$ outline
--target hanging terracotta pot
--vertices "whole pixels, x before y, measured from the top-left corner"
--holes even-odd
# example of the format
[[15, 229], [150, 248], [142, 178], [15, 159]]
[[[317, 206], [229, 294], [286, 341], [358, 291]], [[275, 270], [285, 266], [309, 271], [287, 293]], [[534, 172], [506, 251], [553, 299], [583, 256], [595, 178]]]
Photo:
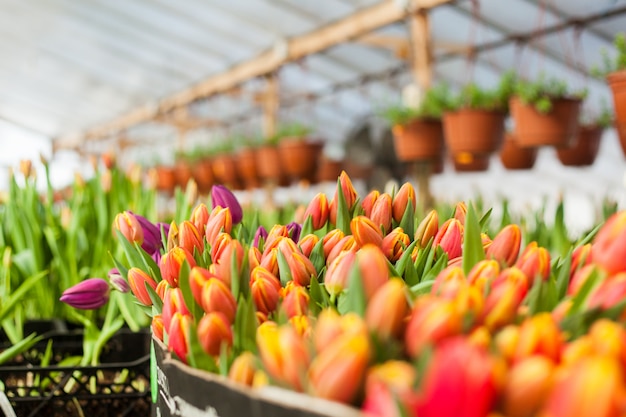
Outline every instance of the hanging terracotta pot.
[[399, 160], [405, 162], [409, 162], [435, 159], [440, 156], [444, 149], [443, 128], [441, 121], [434, 119], [416, 119], [405, 125], [397, 125], [393, 127], [394, 143], [396, 154]]
[[180, 160], [176, 162], [174, 169], [176, 180], [176, 184], [183, 189], [185, 189], [189, 181], [192, 177], [192, 171], [191, 166], [188, 161], [184, 160]]
[[174, 168], [167, 166], [159, 165], [155, 167], [156, 177], [156, 186], [157, 190], [165, 192], [172, 192], [176, 186], [176, 178]]
[[330, 159], [322, 155], [319, 159], [318, 168], [316, 178], [316, 182], [337, 182], [338, 178], [343, 170], [344, 161], [340, 160], [336, 160]]
[[600, 141], [604, 129], [600, 126], [595, 125], [591, 126], [580, 126], [577, 136], [571, 146], [567, 148], [557, 148], [557, 156], [561, 163], [566, 166], [588, 166], [592, 165], [596, 158], [599, 149]]
[[235, 156], [236, 164], [239, 177], [242, 181], [244, 186], [249, 189], [260, 187], [260, 182], [257, 164], [256, 149], [251, 147], [246, 147], [239, 150]]
[[613, 99], [615, 116], [615, 126], [623, 153], [626, 155], [626, 69], [608, 74], [607, 81], [611, 90]]
[[217, 182], [222, 184], [230, 188], [235, 189], [239, 186], [239, 180], [235, 163], [235, 158], [230, 154], [222, 154], [224, 155], [219, 155], [213, 158], [212, 169], [213, 167], [213, 174]]
[[575, 137], [577, 132], [580, 109], [582, 100], [573, 98], [560, 98], [552, 101], [552, 109], [547, 113], [541, 113], [531, 104], [525, 104], [518, 97], [513, 97], [510, 101], [510, 110], [515, 123], [515, 134], [518, 145], [523, 147], [554, 146], [559, 147], [568, 146]]
[[504, 125], [506, 114], [499, 111], [468, 109], [461, 109], [454, 112], [445, 113], [443, 117], [443, 122], [445, 143], [447, 148], [451, 154], [468, 153], [478, 155], [491, 153], [497, 150], [501, 144], [504, 133]]
[[452, 156], [455, 172], [478, 172], [487, 171], [489, 168], [490, 159], [490, 155], [486, 154], [474, 154], [466, 152], [461, 152]]
[[260, 178], [266, 182], [273, 182], [279, 184], [284, 183], [286, 176], [281, 165], [281, 161], [277, 146], [267, 144], [258, 148], [256, 152], [256, 156], [257, 170]]
[[532, 169], [535, 163], [538, 151], [537, 148], [522, 147], [517, 143], [516, 136], [510, 134], [506, 134], [499, 154], [500, 160], [505, 168], [511, 170], [521, 170]]
[[306, 179], [310, 181], [314, 179], [317, 168], [319, 156], [323, 147], [323, 143], [318, 141], [314, 142], [305, 140], [307, 138], [293, 137], [282, 138], [278, 145], [278, 149], [282, 165], [285, 171], [286, 175], [295, 180]]
[[192, 166], [192, 175], [198, 186], [199, 193], [205, 194], [209, 193], [214, 182], [215, 181], [212, 168], [212, 164], [211, 160], [207, 157], [199, 160]]

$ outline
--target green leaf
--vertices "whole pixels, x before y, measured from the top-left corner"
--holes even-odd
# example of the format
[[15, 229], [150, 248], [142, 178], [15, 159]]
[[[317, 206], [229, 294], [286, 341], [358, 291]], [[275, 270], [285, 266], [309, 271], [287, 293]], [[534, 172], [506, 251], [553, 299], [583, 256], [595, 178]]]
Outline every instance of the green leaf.
[[441, 253], [434, 265], [424, 274], [422, 278], [422, 282], [427, 281], [434, 280], [439, 273], [447, 266], [448, 262], [448, 257], [446, 253], [441, 250]]
[[493, 209], [494, 208], [490, 208], [481, 218], [479, 222], [481, 232], [482, 231], [486, 231], [487, 229], [488, 223], [490, 219]]
[[234, 347], [237, 353], [240, 353], [244, 351], [256, 352], [256, 333], [258, 322], [257, 324], [256, 309], [252, 297], [240, 297], [238, 303], [237, 312], [234, 325]]
[[7, 316], [11, 313], [13, 308], [19, 303], [25, 300], [27, 293], [44, 277], [48, 275], [48, 271], [43, 271], [39, 273], [29, 277], [5, 300], [0, 308], [0, 322], [4, 321]]
[[302, 226], [301, 232], [301, 236], [305, 236], [313, 233], [314, 231], [312, 223], [312, 217], [310, 214], [305, 220]]
[[352, 218], [350, 214], [350, 209], [347, 205], [343, 192], [340, 179], [337, 179], [337, 207], [336, 228], [342, 230], [346, 236], [351, 234], [350, 223]]
[[429, 293], [431, 289], [431, 288], [434, 284], [434, 280], [429, 280], [427, 281], [423, 281], [411, 287], [410, 288], [411, 293], [415, 296], [417, 296], [421, 294]]
[[484, 250], [482, 245], [481, 232], [481, 228], [474, 209], [473, 204], [469, 204], [468, 207], [465, 222], [465, 227], [463, 237], [463, 257], [462, 261], [464, 273], [468, 275], [474, 265], [485, 258]]
[[568, 312], [568, 316], [572, 316], [584, 309], [584, 304], [588, 297], [591, 293], [600, 279], [600, 275], [595, 267], [587, 279], [572, 299], [572, 304]]
[[585, 236], [578, 242], [576, 246], [582, 246], [592, 241], [596, 235], [603, 225], [605, 223], [601, 223], [595, 227]]
[[412, 233], [415, 229], [415, 209], [413, 206], [412, 200], [409, 199], [406, 208], [399, 225], [406, 233]]
[[326, 261], [324, 255], [323, 241], [321, 238], [313, 248], [309, 257], [316, 271], [320, 271], [325, 267]]
[[348, 280], [348, 288], [346, 293], [347, 311], [356, 313], [364, 318], [367, 304], [364, 286], [360, 270], [356, 262], [351, 269]]
[[196, 301], [191, 290], [189, 277], [190, 271], [189, 264], [185, 261], [181, 266], [179, 278], [179, 287], [181, 290], [185, 304], [194, 318], [196, 325], [198, 321], [199, 321], [203, 314], [203, 311]]
[[556, 288], [557, 296], [558, 300], [562, 300], [566, 296], [569, 283], [573, 249], [570, 249], [564, 260], [560, 263], [558, 271], [556, 278]]
[[277, 258], [279, 267], [279, 271], [280, 279], [282, 286], [284, 286], [293, 279], [291, 273], [289, 266], [285, 257], [282, 252], [283, 251], [277, 250]]
[[35, 332], [29, 335], [29, 336], [1, 352], [0, 355], [0, 365], [10, 360], [14, 357], [28, 350], [43, 338], [43, 336], [37, 336]]
[[322, 309], [324, 309], [330, 306], [330, 301], [329, 296], [324, 286], [320, 285], [317, 277], [311, 277], [309, 292], [310, 295], [309, 306], [311, 313], [316, 314]]
[[144, 280], [144, 285], [146, 289], [152, 303], [153, 307], [155, 307], [159, 313], [159, 315], [162, 311], [163, 307], [163, 302], [159, 296], [153, 288], [145, 281]]
[[411, 255], [418, 241], [413, 241], [408, 247], [404, 249], [404, 251], [400, 259], [396, 262], [395, 267], [396, 271], [399, 275], [397, 276], [403, 276], [406, 268], [410, 263], [411, 267], [413, 263]]

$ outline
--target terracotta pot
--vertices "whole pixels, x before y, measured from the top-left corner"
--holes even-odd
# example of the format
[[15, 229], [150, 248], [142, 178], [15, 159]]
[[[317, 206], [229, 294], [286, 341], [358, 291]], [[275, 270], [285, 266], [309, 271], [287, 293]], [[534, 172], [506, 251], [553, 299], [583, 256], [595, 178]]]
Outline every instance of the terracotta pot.
[[501, 144], [503, 138], [504, 132], [505, 113], [497, 111], [466, 109], [462, 109], [454, 112], [445, 113], [443, 117], [444, 137], [446, 146], [451, 154], [468, 153], [481, 155], [491, 153], [497, 150]]
[[453, 165], [456, 172], [478, 172], [487, 171], [489, 168], [490, 159], [490, 155], [486, 155], [484, 154], [480, 155], [463, 152], [464, 153], [459, 153], [452, 156]]
[[345, 171], [351, 179], [359, 179], [368, 180], [371, 176], [374, 168], [372, 164], [364, 164], [349, 160], [346, 160], [344, 166]]
[[313, 180], [317, 169], [319, 156], [322, 150], [323, 143], [319, 142], [313, 142], [307, 141], [302, 138], [283, 138], [278, 145], [278, 149], [282, 165], [287, 175], [293, 179], [304, 179]]
[[344, 162], [341, 160], [335, 160], [329, 159], [325, 157], [320, 157], [318, 167], [316, 178], [317, 182], [337, 182], [338, 178], [343, 170], [343, 166]]
[[172, 192], [176, 186], [176, 180], [175, 171], [173, 167], [165, 166], [155, 166], [156, 176], [156, 184], [157, 190], [165, 192]]
[[533, 105], [525, 104], [517, 97], [513, 97], [510, 101], [511, 114], [515, 122], [515, 135], [519, 146], [528, 147], [545, 146], [545, 145], [561, 147], [568, 146], [575, 137], [577, 132], [581, 101], [580, 99], [564, 98], [554, 100], [552, 110], [545, 114], [538, 112]]
[[256, 156], [257, 170], [260, 178], [265, 181], [271, 181], [281, 184], [286, 176], [282, 167], [279, 152], [277, 147], [272, 145], [266, 145], [257, 149]]
[[260, 187], [260, 182], [257, 164], [256, 149], [248, 147], [249, 148], [244, 148], [238, 151], [236, 155], [236, 164], [239, 177], [242, 181], [244, 186], [249, 189]]
[[187, 161], [177, 161], [174, 168], [176, 183], [178, 186], [184, 189], [186, 188], [187, 184], [192, 177], [192, 171], [190, 163]]
[[557, 155], [562, 164], [566, 166], [588, 166], [592, 165], [596, 158], [599, 148], [600, 141], [604, 129], [600, 126], [580, 126], [578, 134], [574, 142], [569, 148], [557, 148]]
[[234, 156], [230, 154], [225, 154], [214, 157], [212, 165], [213, 174], [217, 182], [234, 189], [238, 187], [238, 183], [239, 181]]
[[624, 155], [626, 155], [626, 69], [608, 74], [607, 81], [611, 90], [613, 99], [615, 116], [615, 126]]
[[538, 151], [538, 148], [520, 147], [515, 136], [506, 133], [499, 155], [501, 162], [506, 169], [513, 170], [521, 170], [532, 169], [535, 163]]
[[441, 121], [432, 119], [417, 119], [405, 125], [397, 125], [393, 127], [394, 142], [394, 146], [397, 156], [400, 161], [407, 162], [435, 159], [440, 156], [444, 149], [443, 128]]
[[203, 194], [209, 193], [213, 184], [214, 184], [215, 179], [213, 174], [212, 163], [209, 158], [205, 158], [197, 161], [192, 167], [192, 175], [198, 186], [199, 192]]

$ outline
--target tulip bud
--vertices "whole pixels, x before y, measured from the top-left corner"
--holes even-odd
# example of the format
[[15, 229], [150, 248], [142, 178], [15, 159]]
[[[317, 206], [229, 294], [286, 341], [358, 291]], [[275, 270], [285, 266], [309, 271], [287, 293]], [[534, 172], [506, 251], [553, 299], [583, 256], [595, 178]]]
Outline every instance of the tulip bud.
[[240, 269], [243, 261], [244, 250], [243, 247], [239, 241], [234, 239], [228, 233], [221, 233], [217, 235], [211, 249], [211, 258], [214, 263], [226, 263], [230, 266], [231, 259], [234, 252], [237, 259], [236, 264]]
[[547, 249], [538, 246], [536, 242], [530, 242], [527, 246], [517, 261], [515, 266], [524, 272], [532, 283], [536, 278], [544, 280], [544, 281], [548, 279], [550, 275], [550, 255]]
[[358, 248], [355, 238], [351, 235], [346, 236], [339, 242], [333, 248], [326, 258], [326, 265], [330, 265], [341, 253], [345, 251], [356, 252]]
[[194, 225], [200, 234], [201, 236], [205, 236], [206, 228], [209, 218], [209, 213], [208, 209], [206, 205], [202, 203], [195, 207], [192, 212], [190, 220]]
[[281, 288], [279, 279], [261, 265], [252, 270], [251, 274], [250, 285], [251, 294], [258, 311], [267, 314], [269, 314], [275, 310], [278, 304], [279, 296], [279, 292]]
[[475, 264], [473, 268], [470, 271], [467, 277], [467, 282], [472, 286], [476, 287], [483, 293], [487, 287], [488, 289], [496, 279], [500, 273], [500, 267], [497, 261], [493, 260], [482, 260]]
[[342, 251], [333, 261], [329, 266], [324, 280], [324, 284], [328, 293], [337, 295], [343, 291], [348, 286], [349, 274], [356, 258], [355, 252], [351, 251]]
[[404, 254], [404, 250], [410, 245], [410, 240], [409, 236], [405, 233], [401, 227], [397, 227], [388, 234], [383, 238], [382, 247], [383, 252], [389, 261], [394, 262], [398, 261], [402, 256]]
[[594, 352], [601, 355], [610, 356], [619, 360], [623, 366], [626, 362], [626, 332], [622, 325], [608, 319], [599, 319], [593, 323], [588, 334]]
[[416, 230], [415, 237], [415, 241], [418, 241], [417, 246], [420, 248], [425, 248], [429, 241], [434, 238], [437, 234], [439, 226], [438, 214], [435, 210], [431, 210], [423, 220], [421, 221]]
[[[266, 254], [262, 256], [261, 260], [260, 265], [266, 269], [274, 275], [279, 276], [278, 253], [278, 248], [274, 247]], [[252, 270], [252, 266], [249, 268]]]
[[306, 210], [304, 214], [305, 221], [310, 215], [311, 218], [313, 230], [317, 230], [322, 229], [326, 224], [329, 218], [329, 205], [327, 197], [324, 193], [318, 193], [309, 203]]
[[304, 339], [308, 339], [311, 334], [311, 324], [308, 316], [304, 315], [295, 315], [288, 320], [289, 323], [299, 336]]
[[439, 273], [435, 279], [435, 281], [431, 289], [431, 293], [442, 298], [453, 299], [456, 295], [460, 287], [468, 285], [462, 268], [458, 266], [448, 266]]
[[303, 316], [307, 314], [310, 297], [305, 287], [297, 285], [295, 285], [293, 281], [289, 281], [284, 289], [282, 289], [283, 297], [283, 301], [281, 307], [289, 319], [295, 316]]
[[189, 221], [185, 221], [180, 225], [179, 236], [179, 245], [184, 248], [190, 253], [193, 254], [195, 249], [201, 254], [204, 250], [204, 241], [202, 236], [199, 231], [193, 223]]
[[318, 276], [314, 266], [310, 260], [300, 252], [298, 246], [290, 247], [288, 242], [294, 242], [289, 239], [285, 239], [279, 243], [278, 248], [281, 253], [287, 262], [293, 281], [300, 285], [305, 286], [309, 285], [312, 276]]
[[286, 227], [288, 231], [288, 236], [293, 242], [298, 243], [299, 241], [300, 236], [302, 228], [301, 224], [300, 224], [296, 222], [292, 222], [288, 224], [287, 223]]
[[161, 314], [157, 314], [152, 317], [151, 325], [152, 331], [153, 336], [157, 338], [159, 341], [163, 342], [164, 338], [163, 336], [164, 334], [164, 325]]
[[22, 174], [26, 179], [30, 178], [32, 171], [32, 160], [22, 159], [19, 163], [19, 169]]
[[237, 308], [237, 304], [235, 299], [229, 288], [222, 282], [216, 278], [210, 278], [203, 284], [200, 304], [205, 312], [208, 313], [217, 311], [223, 313], [229, 323], [233, 323], [234, 321]]
[[626, 272], [622, 272], [614, 275], [603, 281], [593, 289], [587, 301], [587, 304], [590, 309], [597, 308], [606, 310], [616, 306], [626, 299]]
[[415, 190], [411, 183], [405, 182], [401, 187], [395, 195], [392, 202], [392, 207], [393, 219], [398, 223], [400, 223], [407, 209], [409, 201], [411, 202], [414, 211], [416, 207], [416, 197]]
[[380, 247], [382, 246], [383, 234], [373, 221], [364, 216], [357, 216], [351, 220], [350, 227], [352, 234], [358, 246], [361, 247], [369, 243]]
[[458, 202], [455, 207], [455, 209], [453, 214], [453, 218], [457, 219], [464, 227], [465, 224], [465, 220], [467, 212], [467, 205], [463, 202]]
[[380, 195], [379, 191], [374, 189], [368, 193], [366, 197], [362, 200], [361, 205], [362, 208], [364, 212], [365, 216], [371, 218], [371, 214], [375, 203], [377, 199], [378, 199]]
[[423, 417], [487, 416], [492, 408], [496, 398], [496, 384], [494, 372], [495, 361], [482, 349], [471, 344], [465, 339], [458, 337], [441, 343], [434, 352], [423, 380], [421, 394], [416, 409], [417, 415]]
[[231, 213], [229, 208], [223, 208], [218, 206], [214, 208], [209, 217], [205, 230], [205, 235], [207, 243], [212, 246], [215, 240], [220, 233], [231, 233], [233, 222]]
[[592, 248], [592, 255], [594, 263], [601, 266], [611, 275], [620, 272], [626, 272], [626, 211], [621, 211], [612, 215], [606, 222], [599, 231], [594, 240]]
[[[195, 301], [200, 305], [202, 305], [202, 290], [204, 285], [209, 279], [214, 278], [219, 279], [221, 278], [212, 273], [208, 270], [204, 268], [196, 266], [191, 269], [189, 276], [189, 282], [191, 291]], [[226, 284], [223, 280], [222, 282]], [[230, 285], [229, 283], [226, 285]]]
[[418, 356], [426, 346], [437, 343], [446, 338], [460, 333], [462, 326], [461, 317], [454, 304], [454, 301], [437, 298], [433, 296], [423, 296], [416, 299], [407, 327], [405, 335], [405, 342], [407, 351], [410, 357], [414, 358]]
[[174, 248], [175, 247], [179, 246], [179, 230], [177, 224], [173, 221], [172, 221], [169, 228], [167, 238], [167, 243], [166, 250], [168, 251]]
[[303, 255], [309, 258], [313, 250], [319, 241], [319, 237], [314, 234], [308, 234], [300, 239], [298, 245]]
[[114, 228], [120, 232], [131, 244], [136, 243], [140, 245], [144, 242], [144, 237], [143, 230], [138, 220], [135, 215], [128, 211], [126, 211], [117, 214], [114, 220]]
[[272, 228], [269, 232], [267, 237], [265, 241], [263, 253], [264, 257], [268, 253], [273, 249], [277, 247], [279, 242], [289, 235], [289, 232], [286, 226], [277, 224], [272, 227]]
[[341, 316], [333, 309], [328, 308], [322, 311], [319, 315], [315, 326], [315, 330], [313, 334], [313, 340], [315, 348], [318, 353], [322, 351], [342, 334], [351, 333], [357, 333], [367, 335], [367, 326], [363, 319], [355, 313], [348, 313]]
[[592, 263], [592, 244], [588, 244], [583, 245], [579, 246], [572, 252], [570, 272], [570, 280], [572, 279], [576, 272], [584, 266], [588, 265]]
[[389, 280], [390, 276], [386, 258], [384, 254], [380, 248], [371, 244], [365, 244], [356, 254], [356, 261], [360, 274], [366, 299], [369, 300], [379, 288], [385, 284]]
[[549, 313], [540, 313], [523, 321], [520, 326], [519, 337], [515, 351], [514, 357], [514, 361], [518, 361], [524, 358], [534, 355], [542, 355], [554, 362], [558, 362], [563, 342], [563, 337], [555, 321]]
[[60, 298], [61, 302], [65, 303], [74, 308], [87, 310], [91, 310], [99, 308], [103, 306], [108, 302], [110, 290], [109, 284], [106, 280], [99, 278], [89, 278], [65, 290]]
[[394, 278], [388, 281], [375, 292], [371, 298], [367, 306], [365, 320], [368, 328], [383, 340], [400, 337], [409, 309], [407, 301], [406, 286], [402, 280]]
[[434, 247], [440, 246], [448, 255], [448, 259], [453, 259], [462, 255], [462, 241], [463, 227], [457, 219], [452, 218], [446, 221], [438, 231], [434, 239], [433, 246]]
[[250, 246], [248, 250], [248, 265], [250, 270], [254, 269], [257, 266], [259, 266], [262, 258], [262, 254], [258, 248], [253, 246]]
[[521, 231], [518, 225], [511, 224], [504, 227], [496, 236], [486, 250], [486, 258], [496, 260], [504, 267], [509, 267], [515, 264], [519, 253], [521, 242]]
[[598, 274], [600, 279], [597, 280], [594, 285], [598, 286], [598, 284], [606, 279], [606, 273], [604, 270], [600, 269], [594, 264], [583, 266], [583, 267], [577, 271], [576, 271], [569, 284], [567, 294], [569, 295], [573, 295], [577, 294], [590, 277], [594, 274]]
[[329, 218], [331, 222], [336, 225], [337, 218], [338, 200], [338, 190], [341, 189], [343, 195], [346, 203], [346, 207], [350, 210], [354, 205], [356, 201], [358, 196], [356, 191], [348, 175], [343, 170], [339, 177], [339, 186], [336, 190], [334, 196], [329, 205]]
[[128, 283], [119, 272], [118, 268], [112, 268], [107, 275], [110, 283], [113, 288], [122, 293], [126, 293], [130, 291], [130, 287]]
[[172, 317], [168, 331], [168, 349], [176, 354], [181, 361], [186, 364], [187, 360], [190, 327], [193, 320], [190, 315], [184, 315], [177, 311]]
[[485, 301], [484, 310], [482, 316], [482, 322], [490, 329], [495, 329], [513, 322], [518, 310], [528, 291], [528, 279], [525, 274], [515, 267], [503, 270], [500, 275], [493, 283]]
[[344, 239], [345, 235], [343, 231], [339, 229], [333, 229], [324, 236], [322, 240], [323, 240], [324, 257], [327, 259], [330, 253], [336, 245]]
[[554, 382], [555, 370], [555, 366], [551, 360], [541, 356], [532, 356], [522, 360], [514, 365], [509, 372], [506, 381], [503, 394], [503, 398], [504, 410], [507, 416], [514, 417], [532, 417], [537, 415], [551, 391]]
[[415, 369], [412, 365], [406, 362], [393, 360], [372, 367], [368, 370], [366, 378], [365, 399], [363, 404], [362, 411], [369, 417], [400, 417], [414, 408], [416, 396], [413, 392], [413, 388], [417, 377]]
[[166, 290], [167, 292], [169, 288], [171, 288], [167, 282], [168, 281], [162, 280], [157, 284], [157, 285], [155, 290], [160, 300], [163, 300], [165, 296]]
[[243, 217], [243, 212], [242, 208], [234, 194], [226, 187], [222, 185], [213, 185], [211, 191], [211, 199], [213, 208], [219, 207], [228, 208], [231, 214], [233, 224], [237, 224], [241, 222]]
[[156, 281], [148, 274], [139, 268], [133, 267], [127, 272], [128, 281], [132, 293], [137, 298], [139, 302], [147, 306], [151, 306], [152, 302], [146, 288], [146, 284], [156, 290], [157, 285]]
[[257, 229], [255, 233], [252, 246], [260, 250], [264, 248], [265, 243], [268, 237], [268, 232], [264, 226], [260, 225]]
[[230, 347], [233, 343], [233, 335], [229, 320], [222, 312], [214, 311], [206, 314], [199, 320], [197, 330], [198, 340], [201, 346], [206, 353], [213, 356], [218, 356], [223, 346]]
[[182, 292], [180, 288], [168, 288], [165, 292], [163, 299], [162, 317], [163, 323], [165, 328], [169, 328], [171, 324], [171, 319], [176, 312], [179, 312], [184, 315], [189, 315], [191, 314], [186, 305], [184, 299]]
[[248, 386], [252, 386], [253, 384], [255, 372], [257, 371], [256, 364], [256, 357], [250, 352], [247, 351], [240, 354], [233, 362], [229, 371], [228, 378], [232, 381]]
[[181, 266], [186, 261], [191, 269], [196, 265], [194, 258], [187, 250], [182, 247], [175, 247], [161, 257], [161, 261], [159, 266], [163, 279], [167, 281], [170, 286], [174, 287], [178, 287]]
[[360, 333], [348, 333], [341, 336], [323, 349], [313, 361], [308, 372], [308, 378], [311, 395], [334, 401], [349, 403], [354, 399], [360, 387], [368, 365], [371, 353], [370, 343], [367, 335]]
[[392, 199], [390, 195], [386, 193], [382, 193], [374, 203], [370, 215], [365, 216], [371, 220], [378, 230], [381, 230], [383, 235], [385, 235], [391, 230], [392, 220]]

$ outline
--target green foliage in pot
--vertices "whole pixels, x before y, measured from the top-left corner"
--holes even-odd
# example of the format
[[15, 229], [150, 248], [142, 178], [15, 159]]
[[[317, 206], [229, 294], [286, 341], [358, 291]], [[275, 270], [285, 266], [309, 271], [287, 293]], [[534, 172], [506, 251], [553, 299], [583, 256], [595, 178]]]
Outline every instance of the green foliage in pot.
[[307, 137], [312, 133], [313, 129], [303, 124], [297, 123], [289, 123], [291, 124], [286, 124], [279, 127], [276, 134], [266, 139], [266, 143], [273, 145], [277, 145], [279, 142], [285, 138], [306, 140]]
[[606, 129], [612, 126], [613, 122], [613, 113], [610, 108], [604, 100], [602, 103], [601, 109], [599, 113], [587, 112], [583, 113], [580, 121], [581, 125], [592, 126], [598, 126]]
[[613, 46], [616, 53], [614, 57], [610, 56], [607, 50], [602, 50], [602, 68], [594, 67], [591, 71], [593, 75], [599, 78], [604, 78], [610, 73], [623, 70], [626, 70], [626, 36], [623, 32], [616, 35], [613, 42]]
[[587, 94], [587, 89], [572, 91], [564, 80], [556, 78], [549, 78], [542, 74], [534, 81], [518, 80], [515, 84], [515, 94], [524, 104], [533, 105], [538, 112], [543, 113], [547, 113], [552, 110], [553, 100], [563, 98], [573, 98], [584, 99]]
[[517, 79], [516, 74], [512, 71], [508, 71], [503, 74], [497, 87], [493, 89], [484, 89], [475, 83], [471, 83], [462, 88], [459, 94], [454, 101], [454, 107], [458, 109], [473, 109], [478, 110], [501, 111], [506, 112], [508, 109], [508, 101], [514, 92]]
[[390, 106], [382, 111], [381, 115], [393, 125], [404, 125], [416, 119], [440, 119], [444, 112], [454, 108], [454, 101], [449, 88], [446, 84], [440, 84], [429, 89], [425, 94], [418, 108], [401, 105]]

